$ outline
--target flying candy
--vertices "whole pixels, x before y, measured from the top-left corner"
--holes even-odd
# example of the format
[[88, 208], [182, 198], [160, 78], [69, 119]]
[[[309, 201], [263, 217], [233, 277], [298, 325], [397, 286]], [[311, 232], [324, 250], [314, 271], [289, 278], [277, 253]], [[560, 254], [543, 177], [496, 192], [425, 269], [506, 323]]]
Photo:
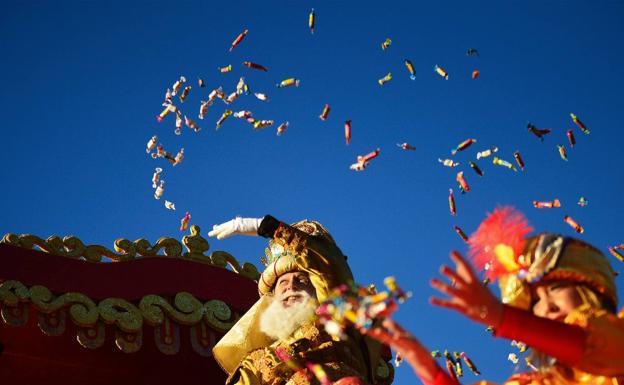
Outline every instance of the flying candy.
[[571, 113], [570, 114], [572, 120], [582, 132], [586, 134], [590, 134], [590, 132], [586, 127], [583, 122], [579, 119], [578, 118], [575, 114]]
[[255, 130], [259, 130], [273, 125], [275, 121], [271, 120], [258, 120], [253, 123], [253, 126]]
[[392, 40], [390, 38], [386, 38], [386, 39], [382, 44], [381, 42], [381, 47], [384, 51], [389, 48], [392, 43]]
[[175, 212], [176, 208], [175, 210], [175, 205], [174, 203], [167, 200], [165, 200], [164, 204], [167, 209], [174, 210]]
[[165, 106], [173, 103], [171, 90], [168, 88], [166, 92], [163, 104], [163, 106]]
[[456, 232], [464, 242], [468, 242], [469, 238], [468, 237], [465, 233], [459, 226], [455, 225], [454, 224], [454, 228]]
[[392, 73], [388, 73], [382, 78], [378, 80], [379, 85], [382, 86], [386, 83], [390, 81], [392, 78]]
[[172, 87], [171, 96], [175, 96], [182, 86], [186, 81], [186, 79], [184, 76], [180, 76], [179, 80], [178, 80], [174, 83]]
[[242, 64], [247, 67], [253, 69], [262, 70], [260, 71], [268, 72], [268, 68], [260, 64], [248, 61], [244, 61]]
[[149, 141], [148, 141], [146, 149], [146, 153], [148, 153], [149, 154], [156, 146], [158, 138], [155, 134], [154, 137], [153, 135]]
[[460, 355], [462, 359], [463, 359], [465, 363], [474, 375], [479, 375], [481, 374], [476, 367], [472, 361], [465, 353], [466, 352], [461, 352]]
[[182, 147], [176, 155], [172, 163], [174, 167], [175, 166], [179, 164], [183, 161], [184, 155], [184, 148], [183, 149]]
[[527, 128], [529, 132], [530, 132], [536, 136], [543, 142], [543, 137], [551, 132], [551, 130], [549, 129], [540, 129], [536, 127], [536, 126], [529, 122], [527, 124]]
[[452, 357], [449, 352], [446, 349], [443, 354], [445, 358], [445, 362], [447, 370], [452, 379], [457, 383], [458, 381], [457, 375], [455, 369], [455, 363]]
[[456, 178], [457, 183], [458, 181], [459, 187], [462, 193], [465, 193], [470, 191], [470, 188], [468, 184], [463, 175], [463, 171], [461, 171], [457, 173]]
[[624, 262], [624, 255], [623, 255], [616, 250], [620, 247], [617, 246], [615, 247], [608, 247], [609, 252], [617, 259], [622, 262]]
[[180, 102], [183, 103], [184, 103], [185, 100], [192, 87], [189, 85], [187, 85], [183, 90], [182, 94], [179, 97]]
[[185, 115], [184, 117], [185, 125], [190, 128], [194, 130], [195, 132], [199, 132], [201, 129], [197, 124], [196, 122], [189, 118]]
[[319, 118], [323, 121], [325, 121], [327, 118], [330, 111], [330, 107], [329, 104], [325, 104], [325, 105], [322, 111], [321, 115], [319, 115]]
[[189, 212], [186, 212], [184, 217], [181, 220], [180, 232], [181, 231], [186, 231], [188, 226], [188, 224], [191, 218], [191, 216]]
[[200, 106], [200, 108], [198, 118], [202, 120], [204, 119], [207, 113], [209, 105], [209, 102], [207, 101], [201, 101]]
[[312, 35], [314, 33], [315, 21], [315, 12], [313, 8], [312, 9], [309, 15], [309, 21], [308, 19], [309, 28]]
[[477, 164], [471, 161], [469, 161], [469, 164], [472, 169], [480, 176], [483, 177], [484, 175], [483, 171], [479, 168]]
[[220, 72], [221, 73], [226, 73], [231, 72], [232, 68], [232, 66], [231, 64], [223, 67], [218, 67], [218, 69]]
[[517, 347], [520, 353], [523, 353], [527, 351], [528, 347], [526, 344], [520, 341], [512, 340], [511, 345], [512, 346]]
[[165, 149], [164, 151], [164, 146], [161, 144], [160, 144], [156, 146], [156, 152], [152, 154], [151, 155], [153, 159], [165, 157], [166, 153]]
[[235, 91], [228, 95], [228, 97], [223, 101], [227, 104], [229, 104], [233, 102], [238, 98], [239, 94]]
[[461, 362], [461, 357], [459, 353], [460, 352], [453, 352], [453, 354], [455, 365], [455, 370], [458, 377], [463, 377], [463, 370]]
[[289, 122], [287, 121], [281, 124], [277, 127], [277, 135], [280, 136], [286, 131], [289, 125]]
[[357, 156], [357, 163], [352, 164], [350, 167], [351, 170], [358, 171], [363, 171], [368, 165], [370, 161], [378, 156], [380, 152], [380, 151], [379, 147], [377, 149], [363, 156]]
[[204, 88], [205, 87], [205, 83], [203, 79], [202, 78], [198, 78], [198, 85], [200, 88]]
[[245, 37], [248, 33], [248, 29], [245, 29], [244, 31], [240, 33], [232, 43], [230, 49], [229, 47], [229, 52], [231, 52]]
[[165, 181], [164, 180], [160, 180], [160, 184], [159, 185], [156, 189], [154, 194], [154, 198], [158, 200], [159, 199], [161, 198], [164, 192], [164, 185]]
[[160, 178], [160, 174], [163, 172], [162, 168], [155, 168], [155, 171], [153, 175], [152, 180], [153, 183], [152, 188], [157, 188], [157, 185]]
[[242, 110], [241, 111], [235, 112], [231, 115], [235, 117], [236, 118], [249, 120], [247, 119], [252, 118], [252, 111]]
[[215, 98], [218, 98], [216, 97], [223, 99], [224, 95], [223, 92], [222, 87], [218, 87], [220, 88], [214, 89], [209, 93], [208, 100], [209, 106], [213, 104]]
[[232, 110], [226, 109], [216, 123], [216, 129], [218, 130], [221, 126], [221, 125], [233, 112]]
[[438, 161], [447, 167], [455, 167], [459, 165], [461, 163], [455, 162], [451, 159], [440, 159], [439, 157]]
[[172, 104], [164, 104], [164, 109], [156, 118], [158, 122], [162, 122], [167, 115], [172, 112], [177, 112], [177, 107]]
[[416, 79], [414, 66], [413, 65], [411, 61], [407, 59], [405, 59], [404, 62], [407, 69], [410, 75], [410, 79], [413, 80], [415, 80]]
[[435, 71], [442, 77], [446, 80], [448, 80], [448, 74], [443, 68], [438, 66], [439, 65], [435, 65], [434, 68]]
[[533, 201], [533, 205], [535, 208], [542, 209], [558, 208], [562, 206], [559, 199], [555, 199], [552, 201], [541, 202], [539, 201]]
[[564, 217], [564, 221], [569, 225], [578, 233], [582, 233], [584, 232], [584, 228], [578, 223], [573, 219], [569, 216], [567, 215], [565, 216]]
[[475, 79], [479, 77], [480, 73], [478, 70], [474, 70], [472, 73], [471, 77], [473, 78], [471, 79]]
[[566, 133], [567, 136], [571, 147], [572, 148], [575, 146], [576, 142], [574, 135], [572, 130], [568, 130]]
[[517, 172], [517, 170], [514, 165], [509, 162], [504, 160], [497, 157], [494, 157], [493, 160], [493, 164], [506, 167], [514, 171], [515, 172]]
[[525, 364], [534, 371], [536, 372], [540, 370], [534, 365], [532, 363], [529, 357], [525, 357]]
[[558, 151], [562, 160], [567, 161], [568, 161], [567, 155], [566, 153], [565, 146], [561, 145], [557, 145]]
[[448, 200], [450, 212], [451, 215], [454, 216], [456, 215], [456, 209], [455, 202], [452, 189], [449, 189], [449, 193]]
[[299, 87], [300, 80], [295, 78], [287, 78], [289, 79], [282, 80], [280, 83], [276, 84], [276, 87], [279, 88], [283, 88], [291, 86]]
[[433, 350], [435, 351], [431, 351], [431, 353], [430, 353], [433, 358], [440, 358], [441, 356], [441, 352], [438, 350]]
[[346, 120], [344, 125], [345, 133], [345, 139], [346, 145], [349, 145], [351, 138], [351, 120], [349, 119], [350, 120]]
[[236, 92], [240, 95], [244, 93], [247, 94], [249, 93], [249, 88], [247, 84], [245, 83], [245, 79], [244, 77], [240, 77], [239, 81], [237, 84], [236, 88]]
[[395, 358], [394, 363], [396, 368], [398, 368], [402, 362], [403, 361], [403, 357], [402, 356], [398, 351], [395, 356]]
[[508, 358], [508, 360], [512, 362], [513, 364], [517, 364], [519, 360], [517, 355], [514, 353], [509, 353]]
[[499, 150], [498, 149], [497, 147], [492, 147], [488, 149], [477, 153], [476, 158], [478, 159], [488, 157], [494, 153], [495, 153]]
[[479, 56], [477, 49], [473, 48], [469, 48], [466, 53], [467, 56]]
[[460, 143], [456, 148], [451, 151], [452, 155], [455, 155], [457, 152], [462, 151], [466, 149], [474, 143], [478, 142], [477, 141], [476, 139], [469, 138], [471, 139], [467, 139]]
[[577, 204], [582, 207], [585, 207], [589, 202], [586, 198], [582, 197], [580, 197], [578, 202]]
[[523, 171], [525, 166], [522, 158], [518, 150], [514, 152], [514, 157], [520, 169]]
[[258, 99], [262, 101], [268, 101], [268, 96], [266, 94], [262, 93], [254, 93], [254, 96]]
[[416, 149], [416, 147], [406, 142], [404, 143], [397, 143], [397, 146], [402, 149], [404, 150], [408, 150], [415, 151]]

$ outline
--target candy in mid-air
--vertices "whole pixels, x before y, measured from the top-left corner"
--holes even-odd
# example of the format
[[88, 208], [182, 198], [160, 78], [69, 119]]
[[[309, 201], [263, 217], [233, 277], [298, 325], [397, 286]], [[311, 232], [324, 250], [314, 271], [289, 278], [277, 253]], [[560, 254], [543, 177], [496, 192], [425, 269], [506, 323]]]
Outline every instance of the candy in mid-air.
[[448, 203], [449, 203], [450, 214], [454, 216], [456, 215], [456, 208], [452, 189], [449, 189]]
[[576, 140], [572, 130], [568, 130], [566, 133], [567, 136], [571, 147], [572, 149], [575, 145], [576, 143]]
[[469, 161], [469, 164], [470, 166], [477, 174], [478, 175], [482, 177], [484, 174], [483, 172], [478, 166], [475, 162], [471, 161]]
[[175, 205], [174, 203], [167, 200], [165, 200], [164, 204], [166, 208], [172, 210], [176, 210]]
[[451, 159], [440, 159], [439, 157], [438, 161], [442, 164], [447, 167], [455, 167], [459, 165], [459, 162], [456, 162]]
[[411, 61], [407, 59], [405, 59], [404, 62], [407, 69], [410, 75], [410, 79], [413, 80], [415, 80], [416, 79], [414, 66], [413, 65]]
[[451, 151], [452, 155], [454, 155], [458, 152], [460, 151], [464, 151], [466, 149], [474, 143], [478, 142], [477, 141], [476, 139], [469, 138], [460, 143], [456, 148]]
[[298, 87], [300, 82], [300, 80], [295, 78], [287, 78], [289, 79], [282, 80], [280, 83], [276, 84], [276, 87], [281, 88], [289, 87], [295, 85], [293, 86]]
[[230, 48], [229, 49], [230, 52], [245, 38], [249, 31], [247, 30], [249, 29], [245, 29], [244, 31], [240, 33], [232, 43]]
[[565, 216], [564, 217], [564, 221], [569, 225], [578, 233], [582, 233], [584, 232], [584, 228], [577, 222], [569, 216], [567, 215]]
[[571, 113], [570, 114], [571, 118], [573, 121], [582, 132], [586, 134], [590, 134], [590, 131], [587, 129], [585, 125], [575, 114]]
[[232, 115], [233, 111], [228, 109], [226, 109], [216, 123], [216, 129], [218, 130], [221, 126], [224, 121], [231, 115]]
[[392, 78], [392, 73], [388, 73], [382, 78], [378, 80], [379, 85], [382, 86], [386, 83], [390, 81]]
[[416, 149], [416, 147], [406, 142], [402, 143], [397, 143], [397, 146], [402, 149], [404, 150], [408, 150], [415, 151]]
[[584, 207], [590, 202], [584, 197], [580, 197], [578, 202], [577, 204], [582, 207]]
[[277, 127], [277, 135], [280, 136], [286, 131], [289, 125], [289, 122], [287, 121], [281, 124]]
[[459, 171], [456, 176], [456, 180], [462, 193], [465, 193], [470, 191], [470, 188], [468, 184], [463, 175], [463, 171]]
[[186, 231], [190, 220], [191, 216], [189, 212], [186, 212], [184, 217], [181, 220], [180, 232], [181, 231]]
[[441, 67], [437, 65], [435, 65], [434, 68], [435, 71], [442, 77], [446, 80], [448, 80], [449, 77], [447, 72]]
[[345, 135], [345, 141], [347, 145], [349, 145], [351, 137], [351, 120], [349, 119], [350, 120], [346, 120], [344, 125]]
[[472, 73], [471, 77], [473, 78], [471, 79], [475, 79], [479, 77], [480, 73], [478, 70], [474, 70]]
[[244, 61], [242, 64], [247, 67], [253, 69], [262, 70], [260, 71], [268, 72], [268, 68], [260, 64], [248, 61]]
[[563, 145], [557, 145], [558, 151], [560, 156], [562, 160], [567, 161], [568, 161], [567, 155], [566, 153], [565, 146]]
[[555, 199], [551, 201], [533, 201], [533, 205], [535, 208], [542, 209], [558, 208], [562, 206], [559, 199]]
[[551, 132], [551, 130], [549, 129], [540, 129], [538, 128], [530, 122], [527, 123], [527, 128], [529, 132], [530, 132], [536, 136], [543, 142], [543, 137]]
[[495, 153], [499, 150], [498, 149], [497, 147], [492, 147], [488, 149], [483, 151], [478, 152], [476, 156], [477, 159], [488, 157], [494, 153]]
[[151, 150], [155, 148], [158, 140], [158, 138], [155, 134], [154, 137], [153, 135], [149, 141], [148, 141], [146, 149], [146, 153], [150, 154]]
[[310, 12], [308, 21], [309, 27], [311, 34], [315, 33], [314, 32], [315, 24], [315, 12], [313, 8], [312, 8], [311, 12]]
[[162, 168], [158, 168], [155, 168], [155, 171], [152, 178], [152, 188], [156, 188], [160, 178], [160, 174], [163, 172]]
[[469, 238], [468, 237], [465, 233], [459, 226], [455, 225], [454, 228], [456, 232], [464, 242], [468, 242]]
[[493, 164], [509, 168], [515, 172], [517, 172], [517, 170], [514, 165], [507, 161], [499, 158], [498, 157], [494, 157], [493, 160]]
[[231, 72], [232, 68], [232, 66], [231, 64], [223, 67], [218, 67], [218, 69], [220, 72], [221, 73], [226, 73]]
[[470, 48], [466, 51], [466, 55], [469, 56], [479, 56], [478, 50], [474, 48]]
[[523, 171], [525, 166], [524, 163], [524, 162], [518, 150], [514, 152], [514, 157], [516, 161], [516, 162], [522, 171]]
[[380, 151], [379, 147], [377, 149], [365, 155], [361, 156], [357, 156], [357, 163], [352, 164], [349, 168], [355, 171], [363, 171], [368, 165], [370, 161], [378, 156], [380, 152]]
[[381, 43], [381, 47], [384, 51], [389, 48], [392, 43], [392, 40], [390, 38], [386, 38], [386, 40], [385, 41]]
[[323, 108], [322, 112], [319, 116], [319, 118], [323, 121], [325, 121], [327, 118], [330, 111], [330, 106], [329, 104], [325, 104], [324, 108]]
[[160, 180], [160, 183], [156, 189], [154, 194], [154, 198], [156, 199], [160, 199], [162, 196], [164, 192], [164, 185], [165, 181], [164, 180]]

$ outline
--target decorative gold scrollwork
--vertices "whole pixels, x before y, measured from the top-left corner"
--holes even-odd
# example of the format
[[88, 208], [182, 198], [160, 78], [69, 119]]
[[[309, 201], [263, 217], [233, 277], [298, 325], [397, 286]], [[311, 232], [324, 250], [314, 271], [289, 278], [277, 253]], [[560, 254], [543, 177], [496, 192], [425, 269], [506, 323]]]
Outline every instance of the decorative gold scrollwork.
[[0, 301], [9, 306], [17, 306], [19, 302], [25, 302], [29, 301], [30, 295], [28, 288], [18, 281], [12, 280], [8, 280], [0, 283]]
[[105, 340], [105, 325], [101, 322], [97, 322], [96, 327], [83, 328], [79, 328], [77, 332], [77, 340], [84, 348], [94, 349], [98, 348], [104, 344]]
[[215, 251], [211, 253], [210, 258], [213, 264], [217, 266], [225, 268], [228, 264], [232, 269], [233, 271], [249, 278], [255, 281], [257, 281], [260, 275], [256, 267], [252, 264], [248, 263], [244, 263], [242, 267], [236, 259], [230, 254], [224, 251]]
[[115, 324], [118, 328], [127, 333], [138, 333], [142, 328], [143, 318], [141, 312], [136, 306], [125, 300], [117, 298], [108, 298], [101, 301], [98, 306], [99, 312], [102, 319], [109, 324]]
[[208, 325], [209, 325], [216, 330], [222, 332], [226, 332], [233, 326], [236, 321], [234, 318], [231, 310], [225, 302], [218, 300], [212, 300], [204, 303], [205, 315], [205, 319]]
[[85, 295], [80, 293], [67, 293], [55, 298], [53, 294], [45, 287], [41, 286], [33, 286], [30, 290], [30, 299], [34, 306], [40, 311], [44, 313], [50, 313], [58, 310], [66, 306], [70, 305], [69, 312], [72, 319], [78, 326], [92, 326], [97, 321], [99, 316], [97, 307], [94, 302]]
[[163, 298], [155, 295], [149, 295], [144, 297], [140, 302], [139, 307], [146, 321], [153, 326], [160, 325], [165, 319], [165, 315], [179, 323], [187, 325], [191, 325], [200, 321], [204, 313], [203, 304], [189, 293], [181, 292], [176, 295], [174, 302], [176, 309]]

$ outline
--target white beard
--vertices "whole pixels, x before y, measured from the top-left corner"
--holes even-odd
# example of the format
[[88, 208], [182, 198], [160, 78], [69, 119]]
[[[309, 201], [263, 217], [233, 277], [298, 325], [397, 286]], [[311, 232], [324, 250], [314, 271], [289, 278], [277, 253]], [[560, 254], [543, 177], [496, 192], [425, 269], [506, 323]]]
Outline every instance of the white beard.
[[271, 303], [262, 314], [260, 320], [260, 330], [267, 335], [275, 340], [282, 340], [290, 336], [301, 326], [312, 319], [317, 306], [317, 301], [304, 291], [297, 292], [303, 296], [302, 300], [292, 304], [288, 307], [283, 307], [282, 298], [274, 297]]

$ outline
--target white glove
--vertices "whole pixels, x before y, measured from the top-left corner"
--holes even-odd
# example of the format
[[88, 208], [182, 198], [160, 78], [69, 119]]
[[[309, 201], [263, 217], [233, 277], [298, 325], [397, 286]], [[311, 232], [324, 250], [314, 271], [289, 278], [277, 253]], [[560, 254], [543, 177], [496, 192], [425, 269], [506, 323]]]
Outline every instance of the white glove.
[[227, 222], [213, 226], [213, 230], [208, 233], [208, 237], [215, 237], [219, 240], [238, 234], [257, 236], [258, 235], [257, 231], [263, 218], [248, 218], [236, 217], [236, 218]]

